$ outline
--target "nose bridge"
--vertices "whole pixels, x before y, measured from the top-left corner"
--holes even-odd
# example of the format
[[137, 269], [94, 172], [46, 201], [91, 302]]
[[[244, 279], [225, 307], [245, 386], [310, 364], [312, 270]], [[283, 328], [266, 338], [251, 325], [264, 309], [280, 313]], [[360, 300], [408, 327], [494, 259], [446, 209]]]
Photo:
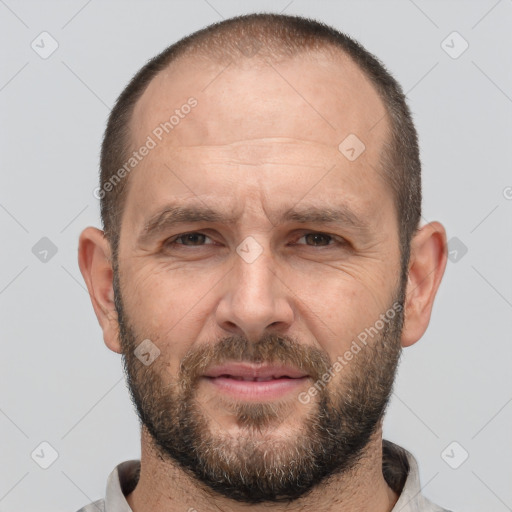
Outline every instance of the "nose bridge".
[[291, 323], [293, 315], [291, 306], [283, 291], [283, 287], [273, 270], [275, 266], [275, 257], [271, 251], [267, 232], [266, 236], [248, 236], [238, 245], [234, 259], [234, 266], [217, 310], [217, 322], [223, 328], [231, 331], [235, 330], [242, 333], [251, 338], [259, 338], [268, 327], [283, 329]]
[[259, 240], [252, 236], [248, 236], [236, 249], [237, 255], [235, 262], [235, 268], [236, 280], [235, 289], [238, 293], [239, 298], [248, 300], [247, 305], [251, 306], [255, 299], [261, 299], [261, 306], [274, 301], [274, 283], [272, 278], [276, 279], [270, 269], [274, 266], [273, 261], [274, 257], [271, 252], [268, 242], [263, 242], [262, 238], [258, 236]]

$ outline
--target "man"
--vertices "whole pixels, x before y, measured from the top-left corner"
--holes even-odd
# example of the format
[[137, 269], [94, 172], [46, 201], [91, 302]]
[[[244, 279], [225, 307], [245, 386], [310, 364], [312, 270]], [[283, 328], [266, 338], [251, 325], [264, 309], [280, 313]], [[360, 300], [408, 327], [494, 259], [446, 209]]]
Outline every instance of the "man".
[[438, 221], [420, 227], [421, 181], [416, 133], [401, 88], [378, 61], [350, 38], [323, 24], [298, 17], [262, 14], [232, 18], [185, 37], [144, 66], [121, 94], [110, 116], [102, 147], [100, 199], [104, 232], [89, 226], [80, 236], [79, 263], [108, 348], [121, 354], [131, 394], [141, 422], [141, 461], [126, 461], [115, 468], [108, 479], [106, 497], [81, 509], [112, 512], [227, 511], [443, 511], [421, 495], [416, 461], [406, 450], [382, 439], [382, 423], [402, 348], [414, 344], [425, 332], [446, 263], [446, 233]]

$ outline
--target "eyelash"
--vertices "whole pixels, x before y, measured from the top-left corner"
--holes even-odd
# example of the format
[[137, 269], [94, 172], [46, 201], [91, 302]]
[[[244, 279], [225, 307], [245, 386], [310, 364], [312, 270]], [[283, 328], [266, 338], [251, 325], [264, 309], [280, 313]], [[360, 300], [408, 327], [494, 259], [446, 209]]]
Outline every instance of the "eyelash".
[[[318, 248], [325, 248], [332, 247], [337, 244], [342, 246], [348, 244], [348, 242], [342, 238], [326, 233], [313, 231], [304, 233], [298, 240], [308, 235], [319, 235], [324, 237], [328, 237], [335, 244], [330, 244], [326, 246], [317, 246], [313, 245], [301, 244], [299, 245], [305, 245], [309, 247]], [[164, 242], [164, 246], [167, 247], [171, 246], [176, 247], [202, 247], [205, 245], [191, 245], [189, 246], [182, 243], [177, 245], [176, 241], [189, 235], [201, 235], [207, 238], [211, 238], [209, 236], [203, 233], [199, 232], [186, 232], [172, 237], [168, 239]]]

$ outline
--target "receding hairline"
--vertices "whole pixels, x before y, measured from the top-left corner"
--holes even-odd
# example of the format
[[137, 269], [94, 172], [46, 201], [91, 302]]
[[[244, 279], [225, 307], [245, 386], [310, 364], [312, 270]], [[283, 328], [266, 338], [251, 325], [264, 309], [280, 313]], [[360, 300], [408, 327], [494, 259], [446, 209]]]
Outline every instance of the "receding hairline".
[[[387, 145], [392, 137], [390, 117], [386, 99], [372, 80], [370, 74], [360, 66], [358, 62], [345, 49], [338, 47], [330, 41], [323, 41], [311, 48], [298, 48], [292, 53], [282, 53], [273, 51], [261, 52], [261, 50], [249, 59], [239, 54], [232, 54], [225, 51], [221, 53], [217, 46], [207, 47], [196, 44], [178, 53], [167, 62], [165, 66], [155, 74], [140, 93], [130, 109], [125, 141], [125, 150], [128, 154], [131, 148], [136, 148], [138, 143], [133, 136], [134, 132], [135, 114], [137, 108], [155, 82], [162, 79], [163, 74], [179, 73], [179, 67], [184, 66], [209, 64], [216, 70], [222, 71], [233, 65], [241, 70], [267, 66], [292, 61], [298, 58], [305, 57], [311, 59], [311, 63], [319, 63], [318, 55], [325, 56], [325, 60], [320, 63], [330, 63], [334, 66], [343, 66], [347, 65], [356, 73], [356, 77], [352, 76], [345, 83], [354, 83], [356, 88], [359, 79], [366, 83], [383, 110], [383, 115], [376, 124], [386, 127], [382, 140], [383, 145]], [[205, 70], [201, 66], [201, 71]]]
[[[384, 144], [388, 143], [392, 137], [390, 114], [385, 93], [379, 87], [371, 73], [356, 57], [359, 51], [367, 52], [358, 42], [345, 34], [340, 38], [338, 31], [318, 20], [300, 17], [278, 15], [273, 12], [238, 16], [209, 25], [179, 40], [176, 46], [161, 63], [160, 68], [140, 91], [129, 109], [124, 139], [121, 143], [124, 147], [125, 156], [136, 145], [133, 136], [134, 111], [151, 84], [164, 73], [174, 69], [188, 59], [216, 65], [239, 65], [245, 62], [251, 65], [267, 62], [277, 63], [304, 55], [322, 54], [332, 61], [340, 63], [349, 63], [370, 86], [386, 112], [382, 120], [387, 126]], [[285, 22], [282, 18], [289, 18], [291, 21], [284, 31], [281, 26]]]
[[[231, 63], [244, 69], [246, 62], [250, 68], [257, 64], [268, 65], [269, 61], [273, 65], [282, 62], [289, 62], [304, 56], [311, 58], [312, 63], [317, 62], [314, 57], [320, 55], [325, 56], [325, 62], [332, 62], [334, 66], [348, 64], [357, 74], [357, 78], [351, 77], [349, 81], [357, 83], [360, 79], [364, 80], [384, 111], [384, 116], [380, 121], [381, 126], [384, 125], [385, 129], [379, 144], [380, 148], [379, 153], [372, 167], [377, 177], [387, 189], [389, 193], [393, 195], [393, 191], [385, 175], [383, 167], [385, 159], [383, 155], [390, 144], [393, 137], [388, 109], [385, 99], [373, 82], [368, 74], [352, 57], [347, 51], [328, 41], [322, 41], [322, 44], [318, 44], [311, 48], [299, 48], [292, 53], [269, 52], [257, 53], [249, 59], [245, 58], [239, 54], [234, 54], [231, 59], [226, 60], [226, 52], [220, 54], [209, 47], [204, 47], [196, 45], [176, 54], [168, 63], [151, 78], [132, 106], [126, 128], [125, 137], [123, 142], [125, 154], [138, 147], [140, 141], [136, 141], [134, 126], [136, 122], [135, 113], [138, 106], [150, 87], [165, 73], [179, 72], [179, 67], [204, 62], [210, 63], [212, 67], [221, 69]], [[125, 201], [129, 195], [132, 181], [131, 176], [127, 181], [123, 199], [123, 212], [126, 205]]]

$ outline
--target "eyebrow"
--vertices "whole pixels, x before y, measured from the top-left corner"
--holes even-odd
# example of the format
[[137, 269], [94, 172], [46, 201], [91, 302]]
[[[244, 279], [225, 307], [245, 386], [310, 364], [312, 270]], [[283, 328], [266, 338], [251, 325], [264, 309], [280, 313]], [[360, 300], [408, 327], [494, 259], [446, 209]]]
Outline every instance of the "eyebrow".
[[[237, 218], [231, 214], [215, 211], [203, 205], [192, 206], [172, 205], [167, 205], [159, 212], [151, 216], [145, 224], [138, 238], [138, 243], [145, 243], [171, 228], [181, 224], [189, 224], [205, 222], [232, 225], [237, 224]], [[369, 234], [371, 226], [367, 220], [359, 216], [346, 205], [339, 205], [335, 207], [306, 205], [308, 206], [297, 206], [287, 210], [279, 216], [278, 223], [293, 222], [303, 224], [338, 224], [363, 234]]]

